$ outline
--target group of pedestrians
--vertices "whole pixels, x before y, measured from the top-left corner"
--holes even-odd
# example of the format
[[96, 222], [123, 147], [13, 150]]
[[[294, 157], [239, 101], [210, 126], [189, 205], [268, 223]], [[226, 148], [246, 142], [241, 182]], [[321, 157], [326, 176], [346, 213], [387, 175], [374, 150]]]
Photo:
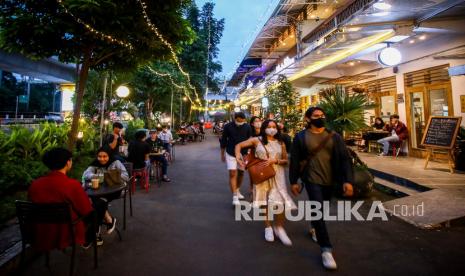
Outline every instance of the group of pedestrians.
[[[246, 164], [244, 156], [252, 151], [256, 158], [266, 160], [265, 166], [272, 166], [275, 172], [275, 176], [261, 183], [254, 184], [252, 188], [252, 207], [265, 209], [265, 214], [271, 206], [280, 205], [284, 211], [277, 214], [269, 220], [265, 219], [264, 239], [269, 242], [273, 242], [276, 236], [284, 245], [291, 246], [292, 242], [284, 229], [285, 219], [284, 212], [298, 209], [289, 193], [285, 174], [286, 168], [289, 164], [289, 176], [290, 190], [295, 197], [305, 188], [307, 192], [309, 200], [318, 202], [324, 207], [323, 201], [330, 201], [333, 189], [340, 188], [345, 196], [353, 196], [353, 174], [351, 162], [342, 136], [325, 128], [325, 111], [318, 107], [310, 107], [305, 114], [306, 128], [296, 134], [292, 143], [289, 135], [283, 124], [272, 119], [262, 120], [257, 117], [252, 117], [249, 124], [246, 123], [246, 116], [241, 112], [235, 113], [233, 122], [226, 124], [220, 140], [221, 158], [226, 164], [229, 176], [229, 183], [232, 194], [232, 204], [237, 207], [245, 197], [241, 194], [240, 189]], [[314, 240], [320, 245], [323, 266], [328, 269], [336, 269], [337, 265], [332, 254], [332, 247], [324, 219], [320, 218], [311, 221], [311, 230]], [[301, 184], [297, 183], [300, 178]]]

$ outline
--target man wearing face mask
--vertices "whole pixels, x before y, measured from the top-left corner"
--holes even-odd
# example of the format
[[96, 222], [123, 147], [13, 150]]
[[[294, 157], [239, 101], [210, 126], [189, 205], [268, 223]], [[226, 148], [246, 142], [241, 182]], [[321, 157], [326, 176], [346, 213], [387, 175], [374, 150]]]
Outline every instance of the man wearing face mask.
[[[298, 133], [295, 138], [292, 146], [290, 170], [289, 175], [292, 193], [297, 196], [301, 190], [298, 180], [300, 178], [307, 192], [310, 201], [318, 201], [323, 207], [323, 201], [330, 201], [332, 193], [334, 188], [338, 187], [342, 189], [344, 196], [353, 196], [353, 174], [352, 167], [346, 146], [341, 136], [335, 132], [329, 131], [325, 128], [325, 115], [323, 110], [318, 107], [310, 107], [305, 114], [305, 119], [307, 123], [306, 129]], [[322, 262], [324, 267], [328, 269], [336, 269], [337, 265], [332, 255], [332, 247], [323, 217], [322, 218], [318, 220], [312, 220], [311, 223], [316, 233], [316, 239], [320, 246], [322, 254]]]
[[[240, 187], [243, 179], [244, 167], [238, 164], [235, 155], [235, 146], [241, 142], [249, 139], [252, 135], [251, 127], [246, 122], [246, 118], [244, 112], [237, 112], [234, 116], [234, 121], [229, 123], [224, 126], [222, 136], [220, 139], [221, 153], [221, 160], [226, 163], [229, 174], [229, 184], [233, 196], [232, 205], [240, 205], [240, 200], [245, 198], [240, 192]], [[247, 149], [243, 149], [240, 153], [244, 155], [247, 154]]]

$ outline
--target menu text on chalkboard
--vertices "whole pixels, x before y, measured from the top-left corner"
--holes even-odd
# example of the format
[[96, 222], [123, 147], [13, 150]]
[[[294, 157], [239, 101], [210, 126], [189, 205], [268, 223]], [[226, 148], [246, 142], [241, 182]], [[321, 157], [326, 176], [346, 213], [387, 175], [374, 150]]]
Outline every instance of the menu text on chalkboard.
[[431, 116], [428, 121], [428, 124], [422, 140], [422, 145], [435, 148], [451, 149], [454, 147], [455, 141], [460, 125], [461, 121], [461, 117], [437, 116]]

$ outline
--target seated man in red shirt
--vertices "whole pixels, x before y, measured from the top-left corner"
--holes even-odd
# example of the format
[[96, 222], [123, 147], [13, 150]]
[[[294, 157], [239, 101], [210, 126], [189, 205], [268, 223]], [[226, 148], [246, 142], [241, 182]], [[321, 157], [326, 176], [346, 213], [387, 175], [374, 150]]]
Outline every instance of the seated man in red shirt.
[[[71, 204], [71, 215], [73, 221], [79, 218], [83, 218], [89, 215], [95, 207], [97, 214], [97, 219], [101, 222], [108, 205], [103, 201], [96, 201], [93, 205], [81, 185], [77, 180], [69, 178], [67, 174], [70, 170], [72, 166], [72, 153], [66, 149], [60, 148], [54, 148], [44, 154], [43, 159], [43, 163], [51, 170], [48, 174], [33, 181], [28, 191], [29, 200], [34, 203], [61, 203], [65, 202]], [[71, 234], [68, 225], [52, 224], [44, 224], [38, 225], [35, 232], [37, 237], [35, 247], [39, 250], [43, 250], [47, 251], [55, 248], [62, 249], [71, 245]], [[86, 225], [81, 219], [75, 226], [75, 240], [76, 244], [84, 245], [85, 248], [90, 247], [92, 238], [92, 227], [88, 227], [86, 232]], [[102, 246], [103, 240], [98, 236], [97, 244]]]

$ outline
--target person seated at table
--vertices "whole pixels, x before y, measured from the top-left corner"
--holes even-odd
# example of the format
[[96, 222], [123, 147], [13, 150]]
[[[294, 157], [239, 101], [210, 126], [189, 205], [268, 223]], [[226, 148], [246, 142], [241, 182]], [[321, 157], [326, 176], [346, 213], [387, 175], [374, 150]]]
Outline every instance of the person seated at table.
[[[111, 149], [105, 146], [99, 149], [98, 149], [96, 158], [83, 173], [83, 177], [85, 181], [91, 181], [92, 178], [96, 177], [100, 174], [104, 174], [110, 170], [119, 170], [121, 173], [121, 180], [127, 183], [129, 180], [129, 176], [127, 171], [124, 165], [118, 160], [114, 158], [111, 154]], [[114, 230], [116, 226], [116, 218], [112, 216], [107, 209], [104, 216], [104, 220], [107, 227], [107, 234], [111, 234]], [[108, 203], [112, 201], [121, 197], [121, 191], [104, 197], [92, 200], [102, 200]]]
[[107, 135], [105, 139], [104, 144], [109, 146], [112, 155], [114, 159], [121, 160], [119, 161], [123, 162], [126, 160], [120, 154], [120, 146], [124, 145], [125, 141], [122, 136], [124, 126], [119, 122], [114, 122], [113, 125], [113, 131], [112, 133]]
[[[146, 142], [149, 146], [150, 152], [160, 152], [160, 149], [164, 148], [163, 147], [163, 141], [157, 137], [157, 131], [153, 130], [149, 131], [150, 136], [151, 137], [147, 138]], [[167, 182], [168, 182], [172, 181], [168, 178], [167, 174], [168, 162], [166, 157], [163, 153], [159, 155], [154, 155], [150, 156], [150, 161], [153, 162], [160, 162], [162, 166], [162, 181]]]
[[399, 116], [396, 114], [394, 114], [390, 116], [390, 122], [384, 126], [384, 130], [389, 132], [390, 136], [380, 139], [377, 142], [383, 145], [383, 152], [378, 156], [386, 156], [388, 155], [389, 147], [389, 143], [392, 142], [401, 142], [406, 139], [408, 138], [408, 130], [405, 124], [399, 121]]
[[[374, 135], [377, 133], [368, 132], [366, 132], [362, 134], [362, 139], [361, 146], [364, 146], [363, 151], [366, 152], [368, 151], [367, 145], [370, 140], [377, 140], [379, 139], [379, 135]], [[376, 117], [375, 120], [374, 124], [371, 126], [373, 131], [382, 131], [384, 128], [385, 124], [381, 117]]]
[[171, 153], [171, 148], [173, 141], [173, 137], [171, 131], [169, 131], [168, 126], [164, 125], [159, 135], [158, 135], [160, 140], [163, 142], [163, 147], [166, 151]]
[[[128, 149], [128, 160], [133, 163], [133, 169], [138, 170], [147, 167], [149, 161], [149, 157], [148, 155], [151, 151], [151, 146], [145, 141], [146, 135], [146, 131], [140, 130], [135, 133], [135, 140], [130, 142]], [[155, 130], [151, 130], [150, 133], [156, 132]]]
[[[91, 227], [92, 221], [89, 215], [95, 209], [99, 223], [103, 220], [108, 204], [102, 201], [97, 201], [92, 204], [90, 199], [78, 181], [67, 176], [72, 167], [72, 153], [66, 149], [62, 148], [54, 148], [44, 153], [42, 161], [50, 171], [47, 175], [41, 177], [33, 181], [28, 191], [28, 197], [31, 202], [36, 203], [69, 203], [71, 206], [70, 210], [72, 220], [75, 221], [80, 218], [84, 218], [74, 225], [75, 243], [81, 245], [88, 249], [91, 246], [94, 234], [92, 232], [93, 227]], [[54, 224], [43, 224], [37, 226], [35, 234], [38, 238], [36, 240], [36, 249], [46, 251], [56, 248], [63, 249], [71, 245], [71, 233], [68, 225]], [[97, 245], [103, 245], [103, 240], [99, 235], [97, 238]]]
[[372, 126], [373, 130], [383, 130], [385, 125], [385, 124], [381, 117], [376, 117], [375, 120], [374, 124]]

